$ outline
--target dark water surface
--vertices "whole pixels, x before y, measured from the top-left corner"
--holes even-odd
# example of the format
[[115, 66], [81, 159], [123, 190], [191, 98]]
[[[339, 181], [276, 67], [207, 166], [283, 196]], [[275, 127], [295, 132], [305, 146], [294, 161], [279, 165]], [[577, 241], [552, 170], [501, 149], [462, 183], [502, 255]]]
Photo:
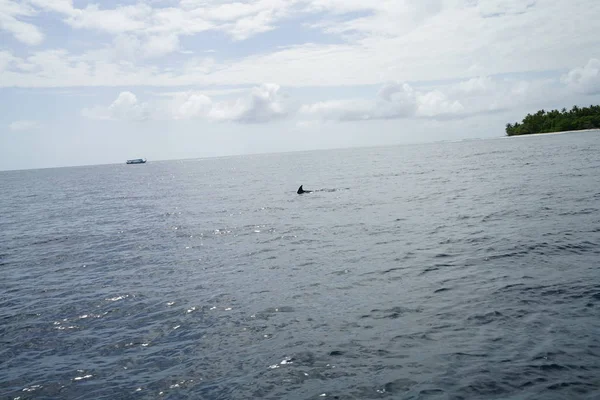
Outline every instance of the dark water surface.
[[[357, 149], [121, 165], [9, 172], [0, 173], [0, 398], [5, 399], [298, 399], [327, 398], [350, 399], [599, 399], [600, 391], [600, 137], [596, 132], [382, 148]], [[301, 183], [305, 189], [326, 189], [302, 196], [294, 192]]]

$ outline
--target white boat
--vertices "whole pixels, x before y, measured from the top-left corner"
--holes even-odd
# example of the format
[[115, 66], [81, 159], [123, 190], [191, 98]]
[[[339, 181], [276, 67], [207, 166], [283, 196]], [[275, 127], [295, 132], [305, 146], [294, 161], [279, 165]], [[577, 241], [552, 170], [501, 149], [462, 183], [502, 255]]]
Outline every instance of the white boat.
[[146, 159], [145, 158], [143, 159], [139, 158], [137, 159], [131, 159], [126, 161], [126, 164], [142, 164], [146, 163]]

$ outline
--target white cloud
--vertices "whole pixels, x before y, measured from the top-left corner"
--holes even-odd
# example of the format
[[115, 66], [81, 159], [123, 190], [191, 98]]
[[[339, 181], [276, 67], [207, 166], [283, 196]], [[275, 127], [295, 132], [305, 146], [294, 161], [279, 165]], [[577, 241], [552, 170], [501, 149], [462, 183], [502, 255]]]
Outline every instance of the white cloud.
[[369, 99], [334, 100], [305, 105], [300, 108], [300, 115], [306, 118], [342, 121], [377, 120], [411, 118], [421, 118], [441, 120], [469, 118], [476, 115], [525, 108], [539, 105], [552, 104], [566, 98], [566, 88], [560, 86], [556, 80], [535, 80], [531, 81], [500, 79], [485, 76], [448, 84], [444, 84], [431, 87], [415, 88], [405, 83], [387, 83], [380, 88], [375, 98]]
[[38, 45], [44, 40], [44, 36], [40, 30], [35, 25], [19, 21], [16, 19], [1, 15], [0, 16], [0, 28], [13, 34], [16, 39], [28, 45]]
[[128, 92], [121, 92], [116, 100], [109, 107], [101, 106], [82, 109], [82, 115], [88, 118], [111, 120], [127, 120], [160, 119], [177, 120], [204, 119], [219, 122], [264, 123], [284, 117], [289, 113], [281, 93], [279, 85], [273, 84], [264, 84], [250, 90], [250, 94], [229, 100], [214, 101], [205, 93], [194, 91], [170, 93], [162, 96], [167, 99], [157, 100], [152, 103], [140, 103], [135, 94]]
[[24, 120], [18, 120], [20, 121], [15, 121], [10, 124], [9, 125], [9, 129], [12, 131], [25, 131], [34, 129], [38, 127], [39, 125], [36, 121]]
[[[510, 17], [485, 18], [483, 10], [460, 1], [444, 1], [438, 8], [434, 4], [420, 12], [418, 1], [394, 2], [370, 2], [367, 8], [364, 1], [355, 5], [354, 10], [369, 8], [371, 13], [342, 23], [334, 20], [331, 32], [345, 25], [352, 36], [346, 43], [330, 45], [316, 44], [305, 44], [251, 57], [221, 70], [213, 79], [228, 75], [240, 82], [246, 76], [252, 76], [255, 81], [274, 80], [288, 86], [301, 84], [322, 86], [333, 85], [377, 84], [387, 80], [406, 81], [468, 78], [472, 76], [474, 64], [489, 75], [518, 71], [544, 70], [566, 68], [572, 62], [596, 47], [593, 24], [569, 24], [567, 28], [562, 21], [585, 14], [590, 21], [600, 17], [600, 3], [590, 1], [540, 0], [537, 5], [520, 11], [512, 9]], [[521, 41], [523, 37], [535, 37], [536, 40]], [[332, 2], [334, 7], [340, 6], [340, 2]], [[560, 53], [567, 57], [555, 57]]]
[[[214, 5], [206, 10], [206, 14], [210, 19], [220, 21], [234, 21], [242, 19], [249, 16], [260, 14], [261, 12], [279, 10], [285, 9], [286, 5], [284, 1], [276, 0], [257, 0], [259, 1], [240, 2], [222, 3], [214, 2]], [[207, 3], [204, 1], [187, 1], [183, 0], [182, 4], [191, 10], [196, 10]], [[288, 3], [294, 3], [292, 1]]]
[[273, 13], [269, 11], [261, 11], [260, 13], [236, 21], [232, 24], [223, 25], [223, 30], [230, 34], [235, 40], [244, 40], [259, 33], [267, 32], [274, 29], [272, 23], [275, 18], [273, 17]]
[[584, 67], [577, 67], [568, 72], [562, 79], [570, 88], [578, 92], [589, 94], [596, 94], [600, 93], [600, 60], [592, 57]]
[[[274, 29], [276, 21], [287, 16], [297, 0], [292, 1], [276, 0], [261, 0], [244, 3], [240, 2], [224, 4], [219, 0], [196, 2], [182, 2], [181, 7], [155, 7], [142, 1], [131, 5], [118, 5], [113, 8], [103, 8], [98, 4], [89, 4], [82, 8], [75, 8], [72, 0], [24, 0], [20, 2], [13, 0], [0, 0], [0, 30], [8, 31], [19, 40], [29, 45], [39, 45], [45, 37], [35, 24], [23, 21], [23, 17], [33, 17], [44, 11], [59, 13], [63, 16], [63, 22], [72, 28], [98, 31], [120, 37], [116, 39], [117, 54], [121, 54], [124, 44], [129, 50], [135, 49], [136, 58], [159, 58], [180, 49], [180, 36], [188, 36], [211, 30], [224, 32], [235, 40], [244, 40], [254, 35]], [[125, 51], [126, 60], [133, 60], [131, 51]], [[104, 52], [108, 57], [112, 57], [111, 52]]]
[[15, 59], [11, 52], [5, 51], [0, 51], [0, 73], [6, 69], [8, 68], [8, 67]]
[[73, 4], [73, 0], [25, 0], [34, 5], [43, 9], [47, 11], [51, 11], [66, 14], [70, 14], [74, 11]]
[[152, 15], [153, 11], [151, 6], [141, 3], [129, 6], [120, 6], [115, 9], [102, 9], [96, 4], [89, 5], [84, 9], [74, 9], [70, 14], [66, 21], [71, 26], [78, 29], [90, 29], [102, 31], [114, 34], [143, 30], [148, 27], [148, 21]]
[[286, 116], [288, 112], [285, 102], [280, 93], [280, 87], [276, 84], [263, 84], [251, 89], [248, 95], [238, 97], [231, 100], [214, 101], [205, 94], [190, 92], [177, 95], [170, 101], [172, 113], [171, 117], [176, 119], [205, 118], [209, 120], [222, 122], [257, 123], [266, 123]]
[[410, 116], [415, 116], [419, 114], [419, 97], [421, 94], [417, 92], [408, 84], [388, 83], [381, 88], [378, 93], [379, 100], [377, 104], [377, 110], [374, 116], [378, 118], [388, 119], [399, 118]]
[[[536, 3], [493, 0], [484, 3], [465, 0], [385, 1], [367, 3], [354, 0], [262, 0], [228, 3], [217, 0], [190, 0], [159, 7], [146, 2], [102, 8], [96, 4], [74, 9], [70, 1], [53, 0], [42, 9], [62, 13], [64, 21], [75, 29], [95, 30], [114, 35], [114, 48], [105, 47], [82, 54], [64, 53], [62, 64], [49, 69], [42, 65], [26, 70], [14, 70], [1, 76], [0, 86], [43, 87], [70, 86], [107, 86], [254, 85], [260, 82], [274, 81], [288, 87], [378, 84], [387, 81], [404, 82], [471, 78], [475, 74], [492, 75], [509, 72], [573, 68], [573, 63], [584, 64], [598, 47], [593, 23], [564, 24], [565, 20], [575, 21], [583, 15], [590, 21], [600, 20], [600, 2], [593, 0], [540, 0]], [[243, 57], [223, 56], [208, 71], [190, 70], [186, 62], [168, 68], [158, 63], [161, 57], [181, 50], [182, 36], [199, 37], [208, 30], [226, 32], [233, 40], [241, 40], [277, 27], [292, 15], [312, 16], [310, 25], [329, 34], [342, 35], [344, 42], [333, 44], [305, 43], [291, 46], [271, 47]], [[21, 12], [35, 13], [37, 9], [20, 6]], [[37, 8], [44, 5], [43, 0], [30, 0]], [[75, 80], [71, 73], [75, 66], [80, 73]], [[521, 39], [535, 36], [535, 41]]]
[[[69, 55], [67, 51], [63, 50], [46, 50], [37, 52], [25, 59], [18, 58], [14, 62], [21, 66], [20, 69], [27, 72], [19, 72], [19, 74], [28, 76], [35, 82], [36, 80], [41, 81], [54, 79], [60, 81], [83, 82], [88, 80], [92, 71], [89, 64], [77, 59], [69, 59]], [[9, 78], [13, 74], [8, 74]]]
[[[375, 96], [369, 99], [359, 98], [330, 100], [306, 104], [298, 108], [292, 106], [293, 102], [282, 95], [280, 86], [276, 84], [262, 84], [251, 89], [245, 94], [239, 92], [243, 89], [219, 89], [203, 91], [168, 92], [155, 94], [153, 99], [142, 103], [132, 92], [122, 92], [110, 106], [83, 109], [81, 114], [89, 118], [117, 120], [192, 120], [196, 119], [216, 122], [265, 123], [297, 114], [305, 121], [354, 121], [417, 118], [434, 120], [465, 119], [475, 115], [508, 110], [546, 103], [551, 99], [559, 100], [566, 92], [557, 87], [558, 82], [550, 80], [528, 81], [517, 81], [494, 79], [490, 77], [479, 77], [459, 82], [431, 87], [416, 88], [406, 83], [387, 83], [380, 88]], [[224, 96], [229, 98], [217, 100]]]
[[351, 121], [377, 119], [393, 119], [415, 117], [444, 118], [450, 117], [460, 114], [464, 111], [464, 106], [457, 100], [450, 100], [441, 90], [417, 91], [407, 84], [389, 83], [380, 88], [377, 100], [364, 100], [340, 101], [340, 100], [324, 102], [303, 106], [300, 111], [302, 114], [328, 120]]
[[[191, 119], [197, 118], [215, 121], [264, 122], [290, 115], [294, 111], [281, 95], [279, 85], [263, 85], [252, 89], [248, 95], [224, 100], [209, 92], [184, 89], [197, 86], [240, 88], [273, 81], [288, 87], [378, 85], [384, 82], [405, 82], [462, 79], [458, 84], [427, 86], [402, 83], [384, 84], [377, 95], [370, 98], [345, 98], [321, 101], [317, 98], [301, 108], [301, 116], [328, 120], [346, 120], [417, 118], [439, 119], [460, 118], [480, 113], [510, 109], [526, 104], [535, 104], [564, 95], [562, 86], [551, 89], [552, 83], [541, 81], [509, 81], [490, 77], [502, 73], [568, 68], [588, 64], [571, 70], [563, 79], [564, 85], [579, 93], [600, 93], [600, 61], [589, 58], [596, 46], [593, 24], [563, 24], [564, 20], [574, 20], [582, 14], [591, 21], [600, 18], [600, 2], [589, 0], [541, 0], [537, 1], [497, 0], [482, 2], [467, 0], [416, 0], [368, 2], [353, 0], [253, 0], [229, 3], [218, 0], [191, 0], [156, 2], [129, 2], [125, 5], [90, 4], [86, 6], [70, 0], [0, 0], [0, 22], [3, 28], [27, 44], [39, 44], [43, 38], [42, 32], [33, 24], [41, 13], [51, 17], [59, 15], [63, 23], [74, 30], [97, 30], [106, 42], [83, 53], [57, 49], [0, 52], [0, 87], [171, 86], [183, 90], [164, 104], [158, 101], [143, 103], [131, 92], [123, 92], [110, 106], [87, 108], [81, 112], [90, 118], [142, 120], [146, 118]], [[332, 44], [307, 43], [270, 48], [242, 57], [232, 56], [228, 48], [208, 57], [187, 56], [185, 35], [199, 37], [206, 31], [223, 31], [233, 40], [244, 40], [256, 34], [274, 29], [292, 15], [312, 16], [307, 25], [331, 35], [339, 35], [346, 40]], [[162, 64], [159, 59], [177, 51], [178, 63]], [[533, 36], [537, 40], [522, 40]]]
[[136, 95], [128, 91], [120, 93], [115, 101], [114, 101], [107, 107], [84, 108], [82, 111], [82, 116], [92, 119], [109, 120], [146, 120], [149, 116], [147, 103], [139, 103]]
[[0, 87], [79, 87], [102, 86], [130, 86], [151, 85], [160, 86], [172, 79], [172, 83], [181, 84], [180, 78], [176, 77], [166, 72], [161, 72], [157, 67], [140, 65], [128, 60], [115, 60], [114, 50], [103, 49], [78, 55], [69, 54], [66, 50], [48, 50], [35, 52], [27, 58], [14, 57], [3, 72], [0, 68]]
[[459, 100], [450, 100], [442, 91], [437, 90], [417, 94], [417, 102], [418, 106], [416, 114], [418, 116], [430, 117], [445, 116], [453, 116], [462, 113], [465, 109]]
[[515, 15], [522, 14], [526, 12], [536, 5], [536, 0], [504, 0], [500, 2], [479, 2], [476, 6], [481, 15], [488, 17], [498, 17], [508, 15]]
[[288, 1], [280, 0], [262, 0], [247, 2], [237, 2], [224, 4], [220, 1], [182, 1], [179, 7], [166, 7], [154, 8], [147, 4], [141, 2], [133, 5], [120, 5], [113, 9], [102, 9], [96, 4], [91, 4], [84, 8], [71, 8], [66, 4], [61, 3], [61, 7], [55, 6], [56, 10], [62, 10], [67, 16], [67, 23], [77, 29], [90, 29], [115, 34], [129, 33], [141, 36], [154, 35], [156, 41], [159, 37], [170, 36], [172, 42], [182, 35], [191, 35], [210, 30], [223, 31], [236, 40], [243, 40], [260, 33], [265, 32], [274, 28], [274, 22], [289, 15], [289, 11], [299, 0]]
[[159, 97], [166, 97], [173, 98], [177, 96], [182, 96], [182, 95], [186, 97], [192, 94], [200, 94], [205, 95], [209, 97], [219, 97], [231, 95], [236, 94], [244, 94], [249, 92], [249, 88], [243, 87], [233, 87], [229, 88], [218, 88], [204, 89], [200, 91], [195, 90], [183, 91], [166, 91], [160, 90], [151, 92], [152, 95]]
[[239, 98], [234, 103], [223, 102], [215, 104], [208, 117], [218, 120], [229, 120], [247, 123], [261, 123], [284, 117], [287, 113], [284, 102], [279, 92], [281, 87], [276, 84], [263, 84], [252, 89], [250, 96]]
[[154, 35], [149, 37], [143, 47], [144, 54], [147, 58], [151, 58], [160, 57], [169, 54], [178, 50], [179, 48], [179, 37], [176, 35], [170, 34], [172, 35]]
[[374, 104], [370, 101], [359, 99], [350, 99], [346, 100], [334, 100], [319, 102], [312, 104], [302, 106], [299, 111], [301, 115], [312, 117], [325, 120], [351, 121], [366, 120], [371, 119], [374, 112]]
[[[129, 63], [133, 65], [139, 65], [146, 63], [150, 60], [159, 58], [174, 52], [180, 51], [180, 44], [178, 36], [174, 35], [157, 35], [143, 36], [126, 33], [115, 36], [111, 45], [99, 50], [91, 51], [79, 58], [86, 62], [110, 63], [117, 66]], [[76, 57], [68, 57], [73, 59]], [[68, 61], [67, 57], [64, 61]]]
[[132, 92], [121, 92], [118, 97], [108, 108], [108, 110], [111, 116], [116, 119], [146, 119], [146, 105], [138, 103], [137, 97]]
[[206, 117], [210, 111], [212, 106], [212, 101], [209, 96], [201, 93], [193, 92], [187, 92], [185, 93], [176, 93], [168, 103], [172, 118], [176, 120], [190, 119]]
[[102, 51], [99, 55], [101, 60], [103, 59], [114, 62], [118, 60], [134, 61], [139, 58], [143, 51], [142, 43], [137, 36], [128, 34], [119, 34], [113, 40], [112, 51]]
[[494, 90], [496, 85], [494, 81], [490, 77], [486, 76], [481, 76], [473, 78], [460, 82], [457, 86], [458, 90], [471, 95], [484, 94]]
[[38, 45], [43, 41], [44, 37], [43, 33], [33, 24], [22, 21], [18, 18], [35, 16], [36, 12], [34, 9], [23, 3], [10, 0], [0, 0], [0, 29], [8, 32], [14, 36], [19, 41], [27, 45]]

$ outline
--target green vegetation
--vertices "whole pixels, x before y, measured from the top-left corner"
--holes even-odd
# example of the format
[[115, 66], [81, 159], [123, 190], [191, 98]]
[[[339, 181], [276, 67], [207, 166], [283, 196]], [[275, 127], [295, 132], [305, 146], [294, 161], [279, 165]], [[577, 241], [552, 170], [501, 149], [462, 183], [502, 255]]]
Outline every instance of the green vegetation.
[[540, 133], [558, 132], [575, 130], [594, 129], [600, 128], [600, 106], [593, 106], [581, 108], [574, 106], [569, 112], [564, 107], [562, 111], [554, 110], [548, 112], [541, 110], [534, 114], [529, 114], [523, 119], [522, 123], [506, 124], [506, 132], [508, 136], [513, 136]]

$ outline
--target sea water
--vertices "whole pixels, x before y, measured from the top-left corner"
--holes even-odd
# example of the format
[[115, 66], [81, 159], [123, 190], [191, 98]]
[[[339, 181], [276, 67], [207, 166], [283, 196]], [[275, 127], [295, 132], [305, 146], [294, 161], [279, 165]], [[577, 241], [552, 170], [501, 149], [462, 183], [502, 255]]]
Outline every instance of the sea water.
[[[383, 399], [600, 399], [600, 138], [596, 132], [530, 137], [160, 162], [5, 172], [0, 173], [0, 398], [12, 399]], [[313, 194], [296, 195], [300, 183]]]

